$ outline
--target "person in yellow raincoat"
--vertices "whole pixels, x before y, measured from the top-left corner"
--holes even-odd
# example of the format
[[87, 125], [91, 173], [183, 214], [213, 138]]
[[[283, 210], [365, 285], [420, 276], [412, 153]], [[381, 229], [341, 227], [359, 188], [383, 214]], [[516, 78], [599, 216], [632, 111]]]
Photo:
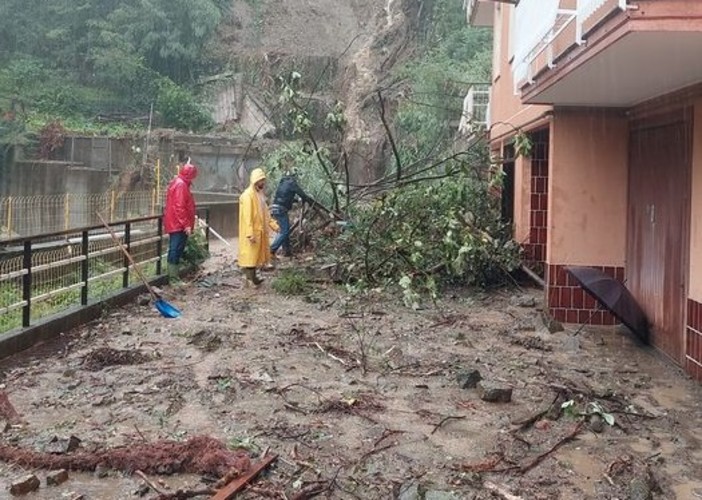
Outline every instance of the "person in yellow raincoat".
[[256, 168], [251, 173], [249, 186], [241, 195], [239, 201], [239, 247], [238, 262], [244, 273], [247, 280], [255, 285], [259, 285], [263, 280], [257, 276], [256, 269], [269, 263], [271, 259], [270, 246], [270, 230], [279, 231], [278, 225], [271, 217], [267, 206], [265, 193], [266, 173], [260, 168]]

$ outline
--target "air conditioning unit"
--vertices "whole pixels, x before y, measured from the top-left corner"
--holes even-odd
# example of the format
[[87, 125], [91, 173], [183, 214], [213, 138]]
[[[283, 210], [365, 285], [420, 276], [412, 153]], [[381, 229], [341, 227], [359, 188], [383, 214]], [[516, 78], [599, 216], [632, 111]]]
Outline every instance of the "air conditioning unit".
[[459, 123], [459, 133], [467, 136], [471, 136], [484, 130], [490, 127], [489, 119], [490, 85], [473, 85], [469, 90], [463, 102], [463, 107], [461, 119]]

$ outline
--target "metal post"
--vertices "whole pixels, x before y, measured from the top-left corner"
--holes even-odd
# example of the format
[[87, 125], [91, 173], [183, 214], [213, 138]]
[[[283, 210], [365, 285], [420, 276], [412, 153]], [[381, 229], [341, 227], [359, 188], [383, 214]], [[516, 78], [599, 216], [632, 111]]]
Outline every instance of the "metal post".
[[162, 260], [163, 238], [163, 217], [159, 216], [157, 220], [157, 230], [158, 238], [156, 246], [156, 250], [158, 259], [156, 262], [156, 275], [158, 276], [162, 274]]
[[68, 229], [71, 225], [71, 193], [67, 193], [63, 200], [63, 229], [68, 232]]
[[12, 238], [12, 219], [13, 213], [12, 215], [13, 201], [12, 196], [9, 196], [7, 200], [8, 207], [7, 212], [7, 222], [8, 238]]
[[156, 202], [160, 207], [161, 201], [161, 166], [160, 157], [156, 162]]
[[24, 327], [30, 327], [31, 309], [31, 298], [32, 276], [31, 272], [32, 262], [32, 255], [31, 240], [26, 240], [24, 243], [23, 260], [23, 266], [27, 273], [23, 277], [23, 300], [27, 303], [23, 306], [22, 325]]
[[110, 217], [109, 221], [111, 222], [114, 220], [115, 208], [115, 194], [116, 194], [114, 190], [111, 190], [110, 211]]
[[210, 227], [210, 209], [206, 207], [205, 212], [205, 219], [206, 223], [205, 234], [205, 243], [207, 251], [209, 252]]
[[[125, 254], [123, 258], [123, 263], [125, 270], [123, 276], [123, 287], [128, 289], [129, 285], [129, 268], [130, 262]], [[131, 250], [130, 245], [131, 241], [130, 235], [131, 223], [127, 222], [125, 225], [124, 242], [126, 248], [128, 252]]]
[[83, 286], [81, 290], [81, 305], [85, 306], [88, 302], [88, 290], [89, 268], [89, 244], [88, 231], [82, 231], [82, 242], [81, 253], [84, 258], [81, 267], [81, 279], [83, 283]]

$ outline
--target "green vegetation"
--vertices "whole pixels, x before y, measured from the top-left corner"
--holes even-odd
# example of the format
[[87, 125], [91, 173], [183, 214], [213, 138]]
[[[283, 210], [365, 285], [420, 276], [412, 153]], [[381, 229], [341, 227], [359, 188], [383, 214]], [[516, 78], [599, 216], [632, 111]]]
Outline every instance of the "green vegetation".
[[335, 239], [328, 242], [328, 258], [342, 266], [342, 275], [345, 282], [362, 289], [380, 286], [399, 287], [408, 306], [417, 307], [424, 296], [436, 299], [443, 285], [450, 284], [485, 287], [507, 282], [509, 274], [519, 263], [519, 247], [510, 237], [508, 228], [501, 223], [495, 200], [488, 195], [489, 183], [471, 171], [468, 164], [455, 160], [447, 168], [455, 170], [443, 180], [418, 183], [394, 189], [373, 202], [360, 206], [353, 218], [353, 225]]
[[188, 238], [183, 254], [182, 260], [185, 267], [197, 267], [203, 263], [209, 256], [209, 252], [206, 239], [203, 231], [198, 229]]
[[[80, 305], [81, 288], [77, 288], [67, 291], [59, 292], [39, 302], [32, 303], [31, 310], [31, 322], [35, 321]], [[90, 301], [103, 299], [123, 288], [123, 275], [111, 275], [103, 278], [98, 278], [90, 282], [88, 286], [88, 297]], [[31, 294], [36, 297], [80, 281], [79, 272], [75, 271], [64, 276], [59, 280], [46, 282], [34, 287]], [[22, 286], [6, 283], [0, 286], [0, 307], [6, 306], [22, 301]], [[21, 326], [22, 322], [22, 309], [17, 309], [0, 315], [0, 334]], [[91, 277], [101, 275], [118, 268], [103, 261], [98, 260], [91, 263]], [[156, 276], [156, 263], [149, 263], [141, 266], [142, 271], [146, 277]], [[130, 272], [130, 285], [142, 283], [134, 272]]]
[[[327, 230], [331, 237], [322, 243], [324, 259], [338, 266], [338, 277], [352, 290], [384, 287], [401, 291], [407, 306], [418, 307], [423, 297], [437, 298], [443, 286], [454, 284], [485, 287], [503, 283], [519, 263], [519, 245], [511, 239], [509, 229], [500, 221], [499, 202], [491, 193], [500, 185], [501, 177], [492, 173], [486, 142], [482, 141], [466, 146], [456, 142], [457, 124], [461, 116], [464, 97], [473, 84], [490, 82], [491, 32], [466, 25], [460, 1], [436, 0], [425, 5], [429, 12], [419, 38], [419, 55], [396, 70], [393, 90], [384, 91], [386, 102], [376, 102], [389, 117], [397, 110], [387, 132], [395, 149], [387, 165], [385, 176], [366, 186], [352, 186], [344, 169], [344, 150], [335, 158], [314, 139], [319, 126], [297, 91], [303, 76], [295, 71], [280, 80], [280, 102], [286, 113], [285, 125], [292, 136], [301, 139], [269, 155], [267, 165], [275, 177], [288, 165], [295, 165], [301, 173], [302, 185], [312, 190], [317, 198], [345, 219], [343, 231]], [[343, 107], [336, 106], [321, 126], [331, 131], [343, 132], [346, 126]], [[329, 227], [328, 218], [319, 222], [319, 227]], [[395, 87], [403, 89], [398, 98], [393, 96]], [[286, 285], [294, 280], [286, 277]]]
[[448, 0], [435, 0], [432, 4], [427, 26], [420, 37], [420, 56], [408, 62], [397, 71], [397, 76], [408, 88], [406, 98], [400, 101], [395, 123], [398, 146], [403, 164], [411, 165], [429, 158], [439, 157], [451, 148], [456, 130], [455, 125], [461, 117], [463, 100], [472, 85], [489, 83], [491, 67], [491, 31], [468, 26], [460, 2]]
[[222, 0], [154, 0], [147, 2], [136, 0], [55, 0], [49, 3], [38, 0], [4, 0], [0, 7], [0, 111], [13, 113], [13, 121], [22, 120], [35, 130], [45, 123], [58, 118], [69, 128], [105, 130], [105, 124], [95, 119], [100, 115], [118, 114], [147, 115], [153, 103], [165, 126], [196, 129], [206, 128], [211, 124], [190, 88], [197, 78], [216, 64], [208, 56], [207, 48], [216, 29], [229, 7], [229, 2]]
[[310, 290], [310, 285], [306, 276], [303, 271], [295, 268], [289, 268], [287, 269], [283, 269], [280, 274], [271, 284], [272, 288], [279, 294], [288, 296], [297, 295], [303, 295]]

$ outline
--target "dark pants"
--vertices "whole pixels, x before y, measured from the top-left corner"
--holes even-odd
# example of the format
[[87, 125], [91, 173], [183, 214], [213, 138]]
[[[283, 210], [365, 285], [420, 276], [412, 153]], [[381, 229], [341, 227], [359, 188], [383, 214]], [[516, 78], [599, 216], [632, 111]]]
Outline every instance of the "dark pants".
[[167, 259], [167, 263], [177, 265], [179, 263], [184, 251], [188, 237], [184, 230], [179, 232], [169, 233], [169, 245]]
[[272, 255], [276, 253], [278, 249], [282, 246], [285, 255], [290, 256], [292, 252], [290, 240], [290, 224], [288, 211], [282, 208], [275, 207], [271, 210], [271, 214], [278, 224], [280, 231], [270, 247]]

